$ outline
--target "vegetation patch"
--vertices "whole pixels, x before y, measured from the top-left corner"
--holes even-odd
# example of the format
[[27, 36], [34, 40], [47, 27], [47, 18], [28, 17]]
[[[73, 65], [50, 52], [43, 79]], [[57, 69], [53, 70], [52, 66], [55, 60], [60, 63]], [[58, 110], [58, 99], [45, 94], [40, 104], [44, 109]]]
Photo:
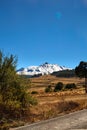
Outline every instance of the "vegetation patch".
[[16, 57], [12, 55], [8, 56], [5, 56], [2, 52], [1, 50], [0, 53], [0, 119], [1, 123], [0, 125], [1, 129], [5, 129], [6, 126], [8, 129], [8, 119], [13, 119], [11, 120], [20, 119], [28, 115], [29, 111], [30, 104], [31, 105], [37, 104], [37, 101], [33, 98], [32, 97], [27, 91], [27, 87], [28, 87], [25, 83], [25, 81], [28, 81], [22, 77], [18, 76], [16, 72], [16, 67], [17, 61]]
[[54, 92], [57, 92], [63, 89], [64, 86], [62, 82], [58, 82], [55, 87], [54, 90]]
[[32, 91], [31, 94], [38, 94], [38, 92], [36, 91]]
[[49, 86], [45, 88], [45, 92], [48, 93], [48, 92], [52, 92], [52, 88], [50, 84]]
[[69, 111], [73, 111], [72, 110], [77, 108], [78, 106], [79, 108], [79, 103], [72, 101], [66, 102], [68, 101], [64, 101], [59, 103], [58, 104], [58, 108], [60, 112], [60, 113]]
[[76, 89], [77, 88], [75, 83], [69, 83], [65, 85], [64, 89], [71, 89], [69, 90]]

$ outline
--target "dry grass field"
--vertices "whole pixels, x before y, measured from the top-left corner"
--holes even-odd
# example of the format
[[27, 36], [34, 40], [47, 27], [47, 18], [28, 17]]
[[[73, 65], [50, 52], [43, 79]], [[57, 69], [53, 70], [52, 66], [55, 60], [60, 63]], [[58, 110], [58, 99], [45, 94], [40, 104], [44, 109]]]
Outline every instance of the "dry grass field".
[[[30, 111], [31, 115], [28, 120], [31, 122], [35, 122], [46, 119], [58, 116], [61, 114], [64, 114], [79, 110], [86, 108], [87, 108], [87, 96], [83, 87], [84, 83], [84, 79], [76, 78], [77, 77], [71, 78], [60, 78], [53, 76], [49, 75], [45, 75], [37, 78], [31, 78], [31, 89], [30, 87], [29, 92], [35, 91], [39, 92], [36, 94], [32, 94], [32, 96], [36, 98], [38, 102], [38, 105], [34, 106], [31, 106]], [[56, 92], [45, 93], [44, 89], [49, 85], [51, 85], [53, 89], [57, 82], [63, 82], [63, 84], [71, 83], [75, 83], [77, 85], [77, 89], [69, 90], [64, 91]]]
[[63, 82], [64, 84], [71, 83], [75, 83], [78, 87], [82, 87], [84, 84], [84, 79], [76, 78], [77, 77], [71, 78], [59, 78], [55, 76], [49, 75], [45, 75], [37, 78], [33, 78], [29, 79], [31, 80], [31, 89], [28, 91], [34, 91], [32, 90], [36, 91], [41, 92], [39, 93], [43, 92], [45, 88], [49, 85], [51, 85], [52, 87], [56, 86], [54, 85], [59, 82]]
[[[69, 113], [83, 109], [86, 109], [87, 107], [87, 94], [85, 94], [85, 91], [83, 86], [84, 84], [84, 79], [76, 78], [77, 77], [69, 78], [60, 78], [53, 76], [49, 75], [45, 75], [40, 77], [34, 78], [29, 78], [26, 83], [29, 87], [31, 82], [31, 87], [28, 88], [28, 92], [31, 93], [33, 92], [31, 91], [35, 91], [38, 93], [34, 94], [30, 94], [37, 100], [38, 104], [33, 106], [32, 104], [29, 108], [27, 112], [26, 110], [27, 115], [25, 117], [21, 117], [20, 120], [14, 121], [12, 125], [12, 127], [17, 127], [21, 125], [30, 124], [36, 122], [40, 122], [38, 121], [45, 120], [51, 118], [52, 118]], [[62, 82], [65, 86], [68, 83], [75, 83], [77, 87], [76, 89], [68, 90], [62, 90], [58, 92], [54, 92], [54, 91], [46, 93], [45, 90], [45, 88], [49, 85], [53, 86], [52, 87], [52, 89], [53, 91], [55, 86], [58, 82]], [[10, 125], [11, 127], [11, 124]]]

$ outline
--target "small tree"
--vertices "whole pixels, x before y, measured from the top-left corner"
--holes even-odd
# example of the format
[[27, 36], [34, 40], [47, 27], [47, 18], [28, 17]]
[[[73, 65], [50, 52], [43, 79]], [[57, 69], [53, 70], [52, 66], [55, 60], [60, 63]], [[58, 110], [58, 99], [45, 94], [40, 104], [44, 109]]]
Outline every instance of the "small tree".
[[87, 94], [87, 62], [81, 61], [77, 67], [75, 68], [75, 72], [77, 76], [81, 78], [85, 78], [85, 91]]
[[13, 117], [15, 117], [17, 112], [18, 116], [19, 114], [23, 114], [22, 112], [26, 110], [30, 104], [31, 104], [35, 103], [31, 96], [26, 92], [26, 87], [22, 84], [22, 80], [20, 76], [18, 76], [16, 72], [16, 67], [17, 59], [16, 57], [12, 55], [8, 56], [5, 56], [2, 52], [1, 50], [0, 53], [0, 108], [2, 115], [1, 117], [3, 117], [4, 114], [8, 112], [8, 116], [12, 114], [13, 114]]
[[64, 85], [63, 84], [62, 82], [58, 82], [55, 87], [54, 89], [54, 93], [55, 92], [62, 90]]
[[12, 88], [13, 90], [12, 86], [16, 87], [15, 86], [17, 83], [18, 85], [18, 83], [17, 79], [18, 80], [16, 73], [16, 65], [17, 61], [16, 57], [12, 55], [8, 56], [5, 56], [2, 52], [1, 50], [0, 52], [0, 92], [3, 96], [3, 101], [4, 99], [4, 95], [6, 97], [7, 92], [8, 93], [9, 90], [9, 93]]
[[47, 85], [49, 86], [45, 88], [45, 92], [48, 93], [48, 92], [52, 92], [52, 88], [51, 85]]

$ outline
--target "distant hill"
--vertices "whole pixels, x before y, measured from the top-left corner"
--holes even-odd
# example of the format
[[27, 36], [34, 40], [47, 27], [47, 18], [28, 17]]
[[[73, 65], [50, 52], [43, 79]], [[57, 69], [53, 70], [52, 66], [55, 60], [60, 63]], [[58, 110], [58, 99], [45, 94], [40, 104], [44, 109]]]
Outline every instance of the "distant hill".
[[66, 70], [54, 72], [50, 75], [53, 75], [57, 77], [75, 77], [76, 75], [75, 74], [75, 70], [74, 69], [70, 70]]
[[17, 70], [17, 74], [21, 75], [25, 75], [27, 77], [34, 77], [32, 76], [37, 77], [43, 75], [51, 74], [51, 73], [65, 70], [71, 70], [69, 68], [62, 66], [60, 66], [56, 64], [50, 64], [46, 62], [44, 64], [37, 66], [30, 66], [26, 68], [19, 68], [21, 69]]

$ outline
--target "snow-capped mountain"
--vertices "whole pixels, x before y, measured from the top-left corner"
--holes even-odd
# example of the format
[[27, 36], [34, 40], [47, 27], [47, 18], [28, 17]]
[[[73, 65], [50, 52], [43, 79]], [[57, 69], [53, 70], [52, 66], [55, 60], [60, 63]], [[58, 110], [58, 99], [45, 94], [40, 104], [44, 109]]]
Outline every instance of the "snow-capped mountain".
[[70, 69], [63, 66], [60, 66], [56, 64], [50, 64], [46, 62], [46, 63], [43, 64], [38, 66], [30, 66], [26, 68], [22, 68], [18, 70], [17, 69], [17, 74], [22, 75], [27, 75], [32, 76], [41, 74], [42, 75], [47, 74], [51, 74], [51, 73], [64, 70], [68, 69]]

